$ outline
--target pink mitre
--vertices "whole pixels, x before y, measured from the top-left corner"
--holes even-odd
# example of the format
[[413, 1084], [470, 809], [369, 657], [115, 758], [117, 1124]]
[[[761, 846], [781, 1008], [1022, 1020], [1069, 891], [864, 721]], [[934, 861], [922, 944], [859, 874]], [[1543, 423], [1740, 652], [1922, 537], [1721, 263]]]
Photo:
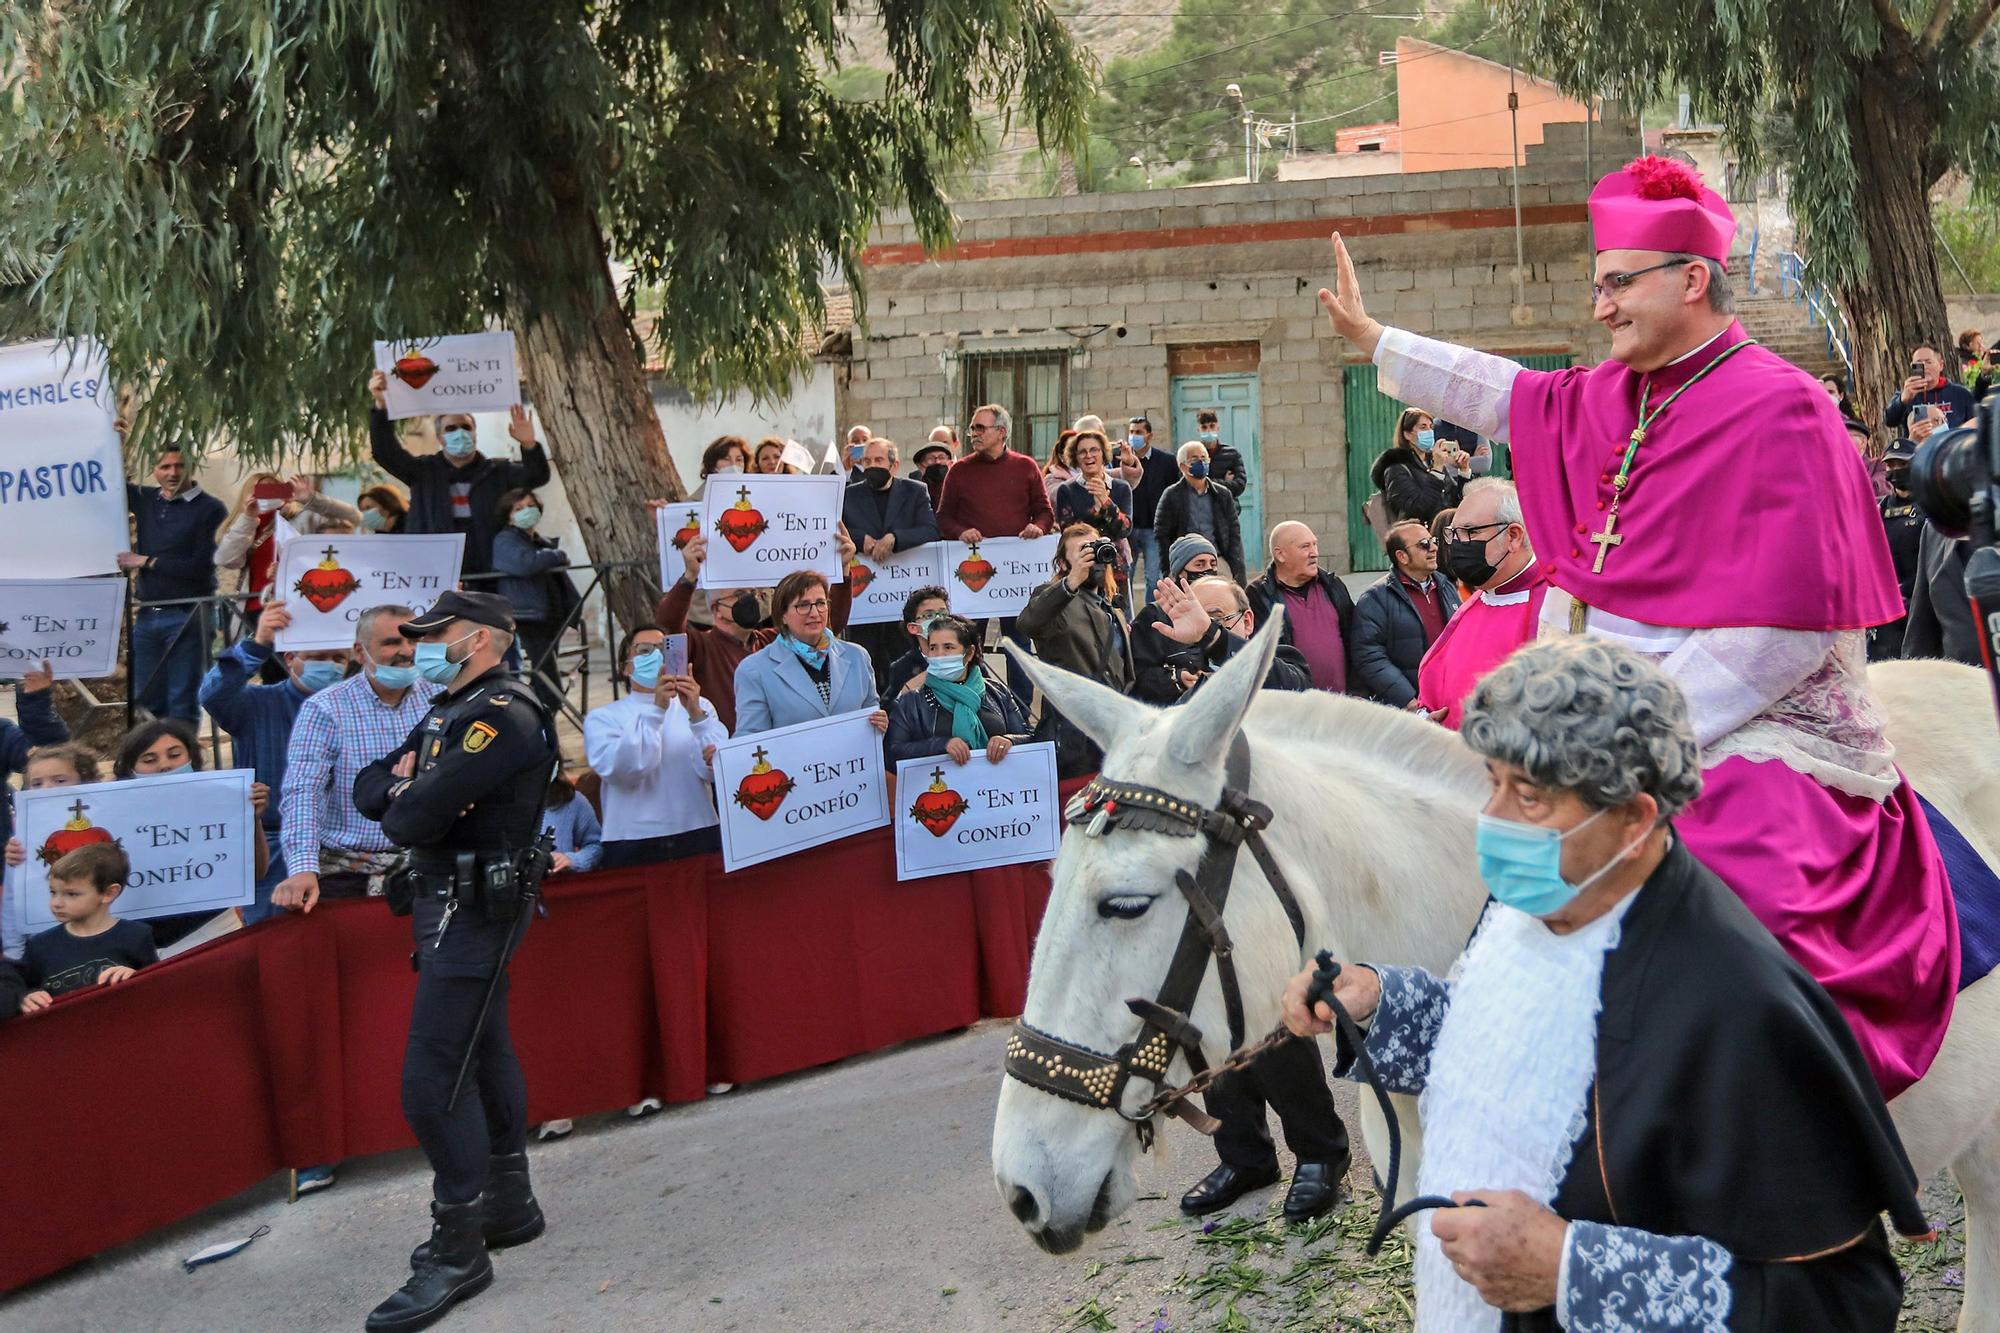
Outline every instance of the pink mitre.
[[1704, 185], [1697, 171], [1675, 160], [1644, 155], [1598, 181], [1588, 200], [1596, 251], [1624, 249], [1690, 253], [1725, 264], [1736, 229], [1735, 217], [1722, 197]]

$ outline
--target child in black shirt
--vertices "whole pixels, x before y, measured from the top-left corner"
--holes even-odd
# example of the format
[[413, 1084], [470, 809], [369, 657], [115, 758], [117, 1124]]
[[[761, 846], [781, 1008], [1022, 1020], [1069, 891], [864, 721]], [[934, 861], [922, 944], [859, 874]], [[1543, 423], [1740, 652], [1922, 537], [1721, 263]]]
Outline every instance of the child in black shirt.
[[114, 984], [130, 978], [137, 969], [158, 962], [151, 929], [143, 922], [114, 920], [109, 911], [130, 873], [129, 859], [114, 842], [82, 845], [59, 858], [48, 872], [51, 912], [59, 925], [31, 937], [25, 944], [20, 971], [29, 990], [18, 1006], [25, 1015], [48, 1007], [55, 996], [94, 985]]

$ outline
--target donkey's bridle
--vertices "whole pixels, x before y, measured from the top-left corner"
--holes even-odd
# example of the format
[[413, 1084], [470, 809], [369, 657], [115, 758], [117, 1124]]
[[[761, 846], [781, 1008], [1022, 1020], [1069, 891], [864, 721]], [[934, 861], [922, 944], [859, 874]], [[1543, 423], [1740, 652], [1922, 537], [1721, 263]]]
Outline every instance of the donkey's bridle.
[[[1017, 1021], [1007, 1045], [1005, 1072], [1028, 1086], [1092, 1108], [1113, 1110], [1135, 1124], [1142, 1147], [1150, 1147], [1153, 1116], [1162, 1110], [1181, 1114], [1181, 1104], [1166, 1079], [1175, 1050], [1184, 1054], [1197, 1079], [1209, 1068], [1201, 1052], [1202, 1034], [1189, 1017], [1211, 961], [1215, 964], [1225, 1003], [1232, 1051], [1245, 1044], [1243, 1005], [1233, 961], [1233, 946], [1223, 922], [1238, 849], [1246, 843], [1280, 902], [1303, 949], [1304, 923], [1300, 907], [1261, 836], [1273, 817], [1268, 807], [1248, 797], [1249, 747], [1239, 731], [1230, 744], [1223, 792], [1212, 810], [1160, 790], [1098, 776], [1074, 797], [1064, 811], [1067, 823], [1099, 837], [1117, 827], [1206, 840], [1194, 874], [1178, 869], [1174, 881], [1187, 903], [1187, 917], [1165, 979], [1152, 1000], [1136, 996], [1125, 1003], [1142, 1024], [1137, 1034], [1112, 1054], [1091, 1050]], [[1159, 1091], [1135, 1115], [1123, 1110], [1125, 1089], [1135, 1079], [1149, 1081]]]

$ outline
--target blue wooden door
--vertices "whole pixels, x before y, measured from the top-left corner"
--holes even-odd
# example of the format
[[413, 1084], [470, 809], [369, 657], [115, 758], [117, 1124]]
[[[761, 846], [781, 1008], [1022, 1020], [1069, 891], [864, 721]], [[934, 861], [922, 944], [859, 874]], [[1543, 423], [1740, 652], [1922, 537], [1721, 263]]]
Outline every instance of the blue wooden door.
[[1260, 453], [1259, 380], [1255, 373], [1175, 375], [1170, 382], [1170, 410], [1173, 434], [1169, 447], [1177, 449], [1180, 444], [1198, 438], [1196, 414], [1205, 408], [1218, 412], [1220, 440], [1242, 453], [1248, 485], [1237, 501], [1248, 573], [1253, 578], [1263, 569], [1265, 532]]

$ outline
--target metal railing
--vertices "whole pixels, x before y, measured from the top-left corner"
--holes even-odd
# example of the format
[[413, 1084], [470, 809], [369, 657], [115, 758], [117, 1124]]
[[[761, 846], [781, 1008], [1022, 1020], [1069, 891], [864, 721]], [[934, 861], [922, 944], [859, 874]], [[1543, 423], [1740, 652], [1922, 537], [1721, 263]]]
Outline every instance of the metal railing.
[[1812, 323], [1823, 330], [1829, 356], [1838, 360], [1845, 369], [1848, 383], [1852, 385], [1854, 365], [1851, 327], [1841, 306], [1824, 284], [1808, 274], [1808, 260], [1793, 251], [1784, 251], [1779, 258], [1779, 294], [1804, 306]]
[[[200, 657], [199, 675], [205, 678], [215, 660], [219, 643], [226, 647], [253, 632], [255, 619], [243, 609], [255, 594], [239, 592], [188, 598], [139, 601], [127, 596], [125, 616], [128, 687], [125, 700], [102, 699], [85, 692], [85, 702], [92, 708], [123, 707], [127, 731], [137, 722], [140, 703], [152, 690], [172, 656], [191, 633], [197, 643]], [[617, 641], [604, 594], [605, 576], [610, 571], [634, 570], [652, 586], [657, 599], [657, 565], [651, 561], [631, 560], [572, 565], [551, 573], [589, 572], [592, 576], [549, 639], [548, 647], [532, 661], [522, 661], [523, 674], [548, 687], [544, 692], [562, 698], [562, 713], [580, 728], [591, 703], [593, 672], [591, 635], [609, 650]], [[133, 681], [130, 670], [133, 629], [138, 616], [145, 611], [171, 611], [181, 607], [190, 611], [142, 680]], [[213, 763], [221, 763], [222, 735], [211, 717], [206, 738]], [[461, 576], [461, 586], [474, 587], [511, 576], [494, 573]], [[623, 690], [616, 662], [609, 665], [607, 687], [614, 701]], [[581, 631], [572, 641], [565, 641], [572, 628]]]

